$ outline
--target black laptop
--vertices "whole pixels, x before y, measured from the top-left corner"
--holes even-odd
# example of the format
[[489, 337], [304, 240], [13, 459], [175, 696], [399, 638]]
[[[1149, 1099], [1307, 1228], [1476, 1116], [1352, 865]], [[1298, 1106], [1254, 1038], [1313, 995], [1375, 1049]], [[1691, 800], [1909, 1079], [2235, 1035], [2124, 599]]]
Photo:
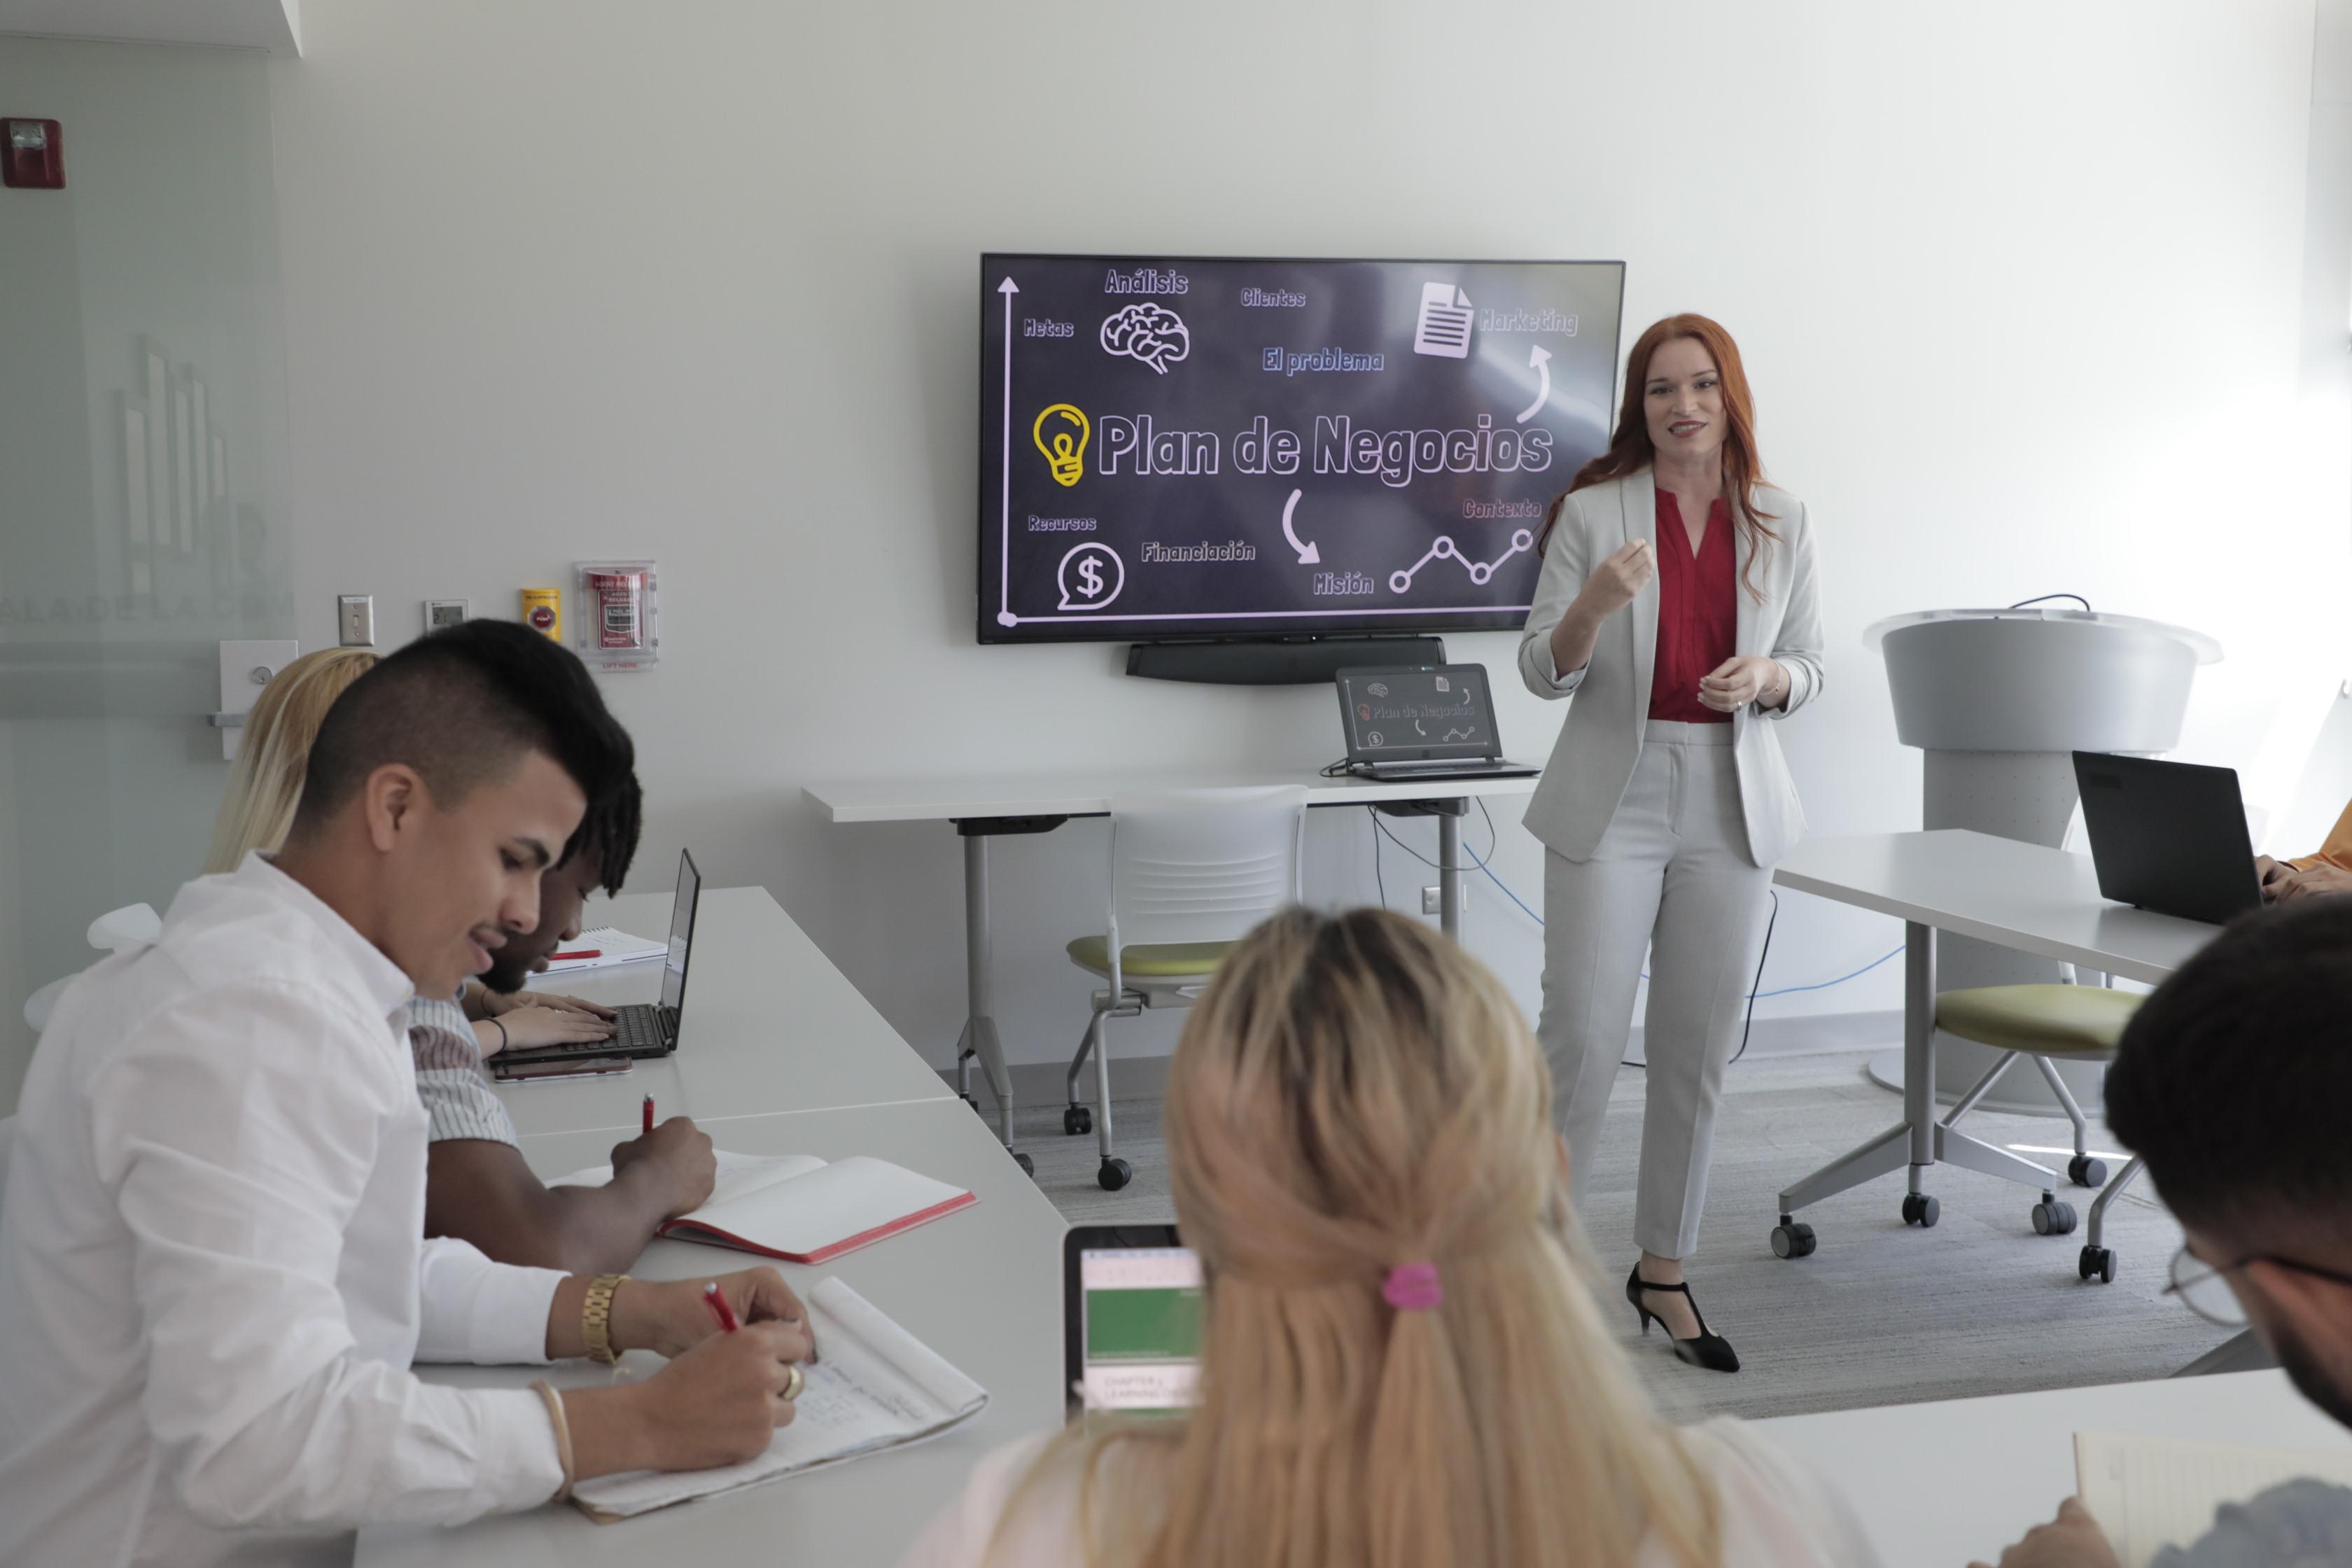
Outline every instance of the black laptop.
[[1476, 664], [1342, 668], [1335, 676], [1348, 749], [1346, 770], [1349, 775], [1386, 782], [1529, 776], [1540, 772], [1536, 766], [1504, 759], [1485, 668]]
[[688, 852], [682, 851], [658, 1004], [634, 1004], [617, 1008], [612, 1037], [502, 1052], [495, 1060], [501, 1065], [600, 1057], [659, 1058], [677, 1049], [700, 881], [698, 871]]
[[2231, 769], [2080, 750], [2072, 754], [2100, 891], [2106, 899], [2164, 914], [2220, 925], [2263, 902], [2237, 774]]

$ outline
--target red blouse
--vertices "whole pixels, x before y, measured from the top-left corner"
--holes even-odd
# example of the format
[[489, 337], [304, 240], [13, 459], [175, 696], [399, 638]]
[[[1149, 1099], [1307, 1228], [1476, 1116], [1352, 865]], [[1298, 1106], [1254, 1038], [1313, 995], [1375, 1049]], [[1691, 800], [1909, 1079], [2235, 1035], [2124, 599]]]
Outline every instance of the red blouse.
[[1727, 500], [1719, 497], [1711, 504], [1698, 550], [1694, 552], [1675, 496], [1662, 488], [1656, 491], [1655, 543], [1660, 599], [1649, 719], [1697, 723], [1728, 723], [1732, 715], [1706, 707], [1698, 697], [1699, 681], [1735, 655], [1737, 636], [1736, 565], [1733, 534]]

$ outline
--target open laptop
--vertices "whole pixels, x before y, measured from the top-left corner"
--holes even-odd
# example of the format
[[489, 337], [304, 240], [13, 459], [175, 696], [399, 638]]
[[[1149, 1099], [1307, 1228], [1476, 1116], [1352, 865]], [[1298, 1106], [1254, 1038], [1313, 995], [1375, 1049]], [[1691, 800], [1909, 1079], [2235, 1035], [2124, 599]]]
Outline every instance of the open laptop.
[[1172, 1413], [1194, 1403], [1203, 1278], [1198, 1258], [1181, 1244], [1174, 1226], [1075, 1226], [1066, 1233], [1064, 1254], [1066, 1394], [1070, 1408], [1087, 1415], [1114, 1412], [1128, 1415]]
[[501, 1065], [600, 1057], [656, 1058], [674, 1052], [677, 1047], [685, 995], [691, 942], [698, 901], [700, 876], [689, 852], [681, 852], [659, 1003], [625, 1005], [616, 1010], [614, 1035], [605, 1039], [575, 1042], [503, 1052], [495, 1059]]
[[2231, 769], [2132, 756], [2076, 751], [2073, 755], [2085, 826], [2103, 897], [2162, 914], [2218, 924], [2263, 904], [2237, 775]]
[[1348, 749], [1347, 773], [1383, 782], [1528, 776], [1538, 773], [1537, 766], [1504, 760], [1485, 667], [1475, 664], [1343, 668], [1334, 675]]

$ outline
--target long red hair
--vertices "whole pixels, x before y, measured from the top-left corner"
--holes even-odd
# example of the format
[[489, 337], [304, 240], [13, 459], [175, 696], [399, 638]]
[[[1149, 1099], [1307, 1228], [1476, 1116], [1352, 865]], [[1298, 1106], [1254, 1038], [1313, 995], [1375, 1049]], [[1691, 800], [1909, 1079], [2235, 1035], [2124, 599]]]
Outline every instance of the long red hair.
[[1737, 344], [1726, 329], [1709, 318], [1687, 311], [1662, 319], [1642, 332], [1630, 352], [1618, 422], [1608, 447], [1578, 469], [1567, 489], [1548, 508], [1536, 549], [1544, 552], [1568, 495], [1590, 486], [1635, 474], [1654, 462], [1655, 451], [1647, 428], [1645, 390], [1651, 359], [1663, 344], [1681, 337], [1695, 340], [1710, 354], [1717, 372], [1727, 426], [1722, 450], [1724, 485], [1738, 536], [1748, 548], [1741, 552], [1740, 583], [1752, 600], [1763, 597], [1750, 577], [1755, 561], [1767, 556], [1780, 536], [1768, 524], [1774, 515], [1755, 507], [1752, 490], [1764, 479], [1755, 435], [1753, 399]]

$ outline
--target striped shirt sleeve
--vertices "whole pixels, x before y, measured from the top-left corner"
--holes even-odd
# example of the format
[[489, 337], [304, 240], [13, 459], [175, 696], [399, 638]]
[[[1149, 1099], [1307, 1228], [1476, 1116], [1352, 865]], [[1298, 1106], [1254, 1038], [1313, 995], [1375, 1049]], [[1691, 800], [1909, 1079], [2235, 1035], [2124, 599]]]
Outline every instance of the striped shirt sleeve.
[[415, 997], [410, 1005], [409, 1030], [418, 1095], [428, 1114], [431, 1140], [487, 1140], [519, 1146], [518, 1133], [509, 1115], [487, 1079], [471, 1023], [454, 1000]]

